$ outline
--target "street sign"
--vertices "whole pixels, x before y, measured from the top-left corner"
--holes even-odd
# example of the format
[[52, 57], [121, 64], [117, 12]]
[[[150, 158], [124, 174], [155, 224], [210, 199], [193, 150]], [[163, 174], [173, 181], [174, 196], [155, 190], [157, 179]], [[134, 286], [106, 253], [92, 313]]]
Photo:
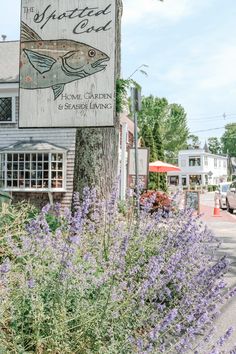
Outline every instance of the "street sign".
[[185, 208], [188, 209], [192, 209], [196, 211], [197, 211], [198, 214], [200, 214], [200, 192], [198, 191], [186, 191], [185, 194]]
[[20, 111], [19, 128], [56, 127], [89, 127], [114, 126], [115, 102], [115, 60], [116, 38], [116, 1], [106, 0], [62, 0], [58, 1], [52, 0], [22, 0], [20, 76]]
[[[143, 189], [148, 189], [149, 164], [149, 149], [147, 148], [139, 148], [138, 151], [138, 181], [140, 185], [141, 185]], [[135, 148], [131, 148], [129, 149], [128, 162], [128, 184], [129, 188], [134, 189], [135, 187]]]

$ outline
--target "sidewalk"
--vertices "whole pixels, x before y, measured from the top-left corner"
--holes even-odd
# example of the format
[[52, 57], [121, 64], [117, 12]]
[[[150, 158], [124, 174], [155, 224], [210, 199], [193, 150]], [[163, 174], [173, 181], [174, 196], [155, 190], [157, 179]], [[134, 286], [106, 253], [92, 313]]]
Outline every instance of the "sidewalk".
[[231, 222], [236, 223], [236, 214], [231, 214], [225, 210], [220, 210], [220, 217], [214, 217], [213, 214], [215, 204], [214, 203], [214, 196], [215, 196], [214, 192], [210, 193], [201, 194], [200, 197], [200, 212], [202, 215], [203, 220], [208, 223], [209, 222], [215, 222], [213, 223], [222, 222]]
[[[220, 247], [216, 254], [216, 259], [226, 255], [230, 262], [229, 270], [225, 277], [228, 287], [232, 288], [236, 286], [236, 214], [232, 215], [225, 210], [220, 210], [220, 217], [213, 217], [214, 203], [214, 193], [207, 193], [201, 196], [201, 214], [203, 214], [202, 219], [215, 234], [218, 239], [222, 242]], [[233, 334], [229, 341], [224, 348], [225, 353], [230, 353], [230, 349], [236, 344], [236, 299], [234, 298], [222, 308], [222, 313], [220, 317], [216, 322], [217, 330], [217, 336], [218, 338], [223, 335], [228, 328], [232, 326], [234, 330]]]

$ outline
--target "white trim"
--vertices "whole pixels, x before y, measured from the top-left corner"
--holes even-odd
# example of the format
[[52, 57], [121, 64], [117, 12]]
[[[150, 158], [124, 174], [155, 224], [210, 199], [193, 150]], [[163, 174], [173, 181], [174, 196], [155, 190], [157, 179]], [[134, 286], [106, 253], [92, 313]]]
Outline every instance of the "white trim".
[[19, 83], [18, 82], [14, 83], [16, 82], [12, 83], [0, 83], [0, 90], [11, 89], [17, 89], [18, 91], [19, 87]]
[[[0, 154], [4, 155], [4, 166], [3, 164], [4, 172], [4, 185], [1, 189], [5, 191], [18, 192], [49, 192], [53, 193], [58, 192], [67, 192], [66, 185], [66, 174], [67, 156], [66, 152], [62, 150], [56, 151], [45, 151], [33, 150], [31, 151], [8, 151], [0, 152]], [[8, 162], [7, 157], [8, 154], [14, 155], [15, 154], [25, 154], [23, 155], [30, 154], [30, 165], [31, 163], [31, 155], [34, 154], [38, 155], [41, 154], [48, 154], [48, 188], [39, 188], [19, 187], [19, 174], [20, 170], [19, 165], [20, 161], [18, 156], [18, 170], [17, 168], [18, 176], [18, 187], [11, 186], [11, 187], [7, 186], [7, 166]], [[52, 158], [52, 154], [58, 154], [62, 155], [62, 161], [54, 161], [58, 164], [59, 162], [62, 163], [62, 179], [61, 188], [55, 187], [54, 189], [52, 186], [52, 162], [53, 164]], [[37, 180], [38, 159], [37, 157], [36, 164], [36, 182]], [[24, 164], [27, 162], [24, 158]], [[32, 175], [29, 180], [32, 181]], [[56, 174], [58, 176], [59, 169]], [[45, 170], [42, 168], [42, 172]], [[59, 179], [57, 177], [56, 181]], [[12, 182], [12, 176], [11, 179]], [[12, 162], [13, 164], [13, 159]], [[43, 176], [42, 179], [43, 181]], [[25, 181], [24, 183], [25, 186]], [[25, 180], [25, 176], [24, 179]]]
[[57, 192], [63, 193], [67, 192], [67, 190], [63, 188], [60, 189], [60, 188], [43, 189], [37, 188], [38, 189], [34, 188], [14, 188], [16, 189], [10, 188], [1, 188], [1, 190], [14, 192], [20, 192], [24, 193], [33, 192], [39, 192], [44, 193], [48, 192], [55, 193], [59, 193]]

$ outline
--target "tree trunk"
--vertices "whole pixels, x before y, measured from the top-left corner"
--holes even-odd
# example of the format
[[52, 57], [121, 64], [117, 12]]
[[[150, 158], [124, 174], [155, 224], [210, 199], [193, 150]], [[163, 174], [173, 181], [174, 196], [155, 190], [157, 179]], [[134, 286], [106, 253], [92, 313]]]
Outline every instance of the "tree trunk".
[[[74, 191], [81, 193], [84, 187], [96, 187], [100, 196], [105, 197], [109, 194], [114, 184], [118, 174], [119, 158], [119, 117], [116, 116], [114, 127], [106, 128], [81, 128], [77, 129], [76, 136], [75, 159], [74, 184]], [[117, 0], [116, 33], [117, 40], [116, 45], [116, 77], [120, 77], [121, 55], [121, 27], [122, 5], [122, 0]]]

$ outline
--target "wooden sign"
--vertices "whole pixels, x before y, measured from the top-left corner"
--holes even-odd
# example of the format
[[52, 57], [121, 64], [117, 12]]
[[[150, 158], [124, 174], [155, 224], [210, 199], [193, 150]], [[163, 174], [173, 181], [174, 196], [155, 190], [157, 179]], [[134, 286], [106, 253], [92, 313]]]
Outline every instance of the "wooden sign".
[[188, 209], [192, 209], [196, 211], [197, 211], [198, 214], [200, 214], [200, 192], [196, 191], [186, 191], [185, 194], [185, 208]]
[[[148, 189], [149, 164], [149, 149], [145, 148], [139, 148], [138, 151], [138, 180], [143, 189]], [[134, 147], [129, 149], [128, 162], [128, 187], [132, 189], [135, 187], [135, 151]]]
[[89, 127], [114, 126], [115, 102], [115, 59], [116, 37], [116, 0], [62, 0], [58, 1], [52, 0], [22, 0], [21, 33], [20, 78], [20, 113], [19, 128], [56, 127]]

